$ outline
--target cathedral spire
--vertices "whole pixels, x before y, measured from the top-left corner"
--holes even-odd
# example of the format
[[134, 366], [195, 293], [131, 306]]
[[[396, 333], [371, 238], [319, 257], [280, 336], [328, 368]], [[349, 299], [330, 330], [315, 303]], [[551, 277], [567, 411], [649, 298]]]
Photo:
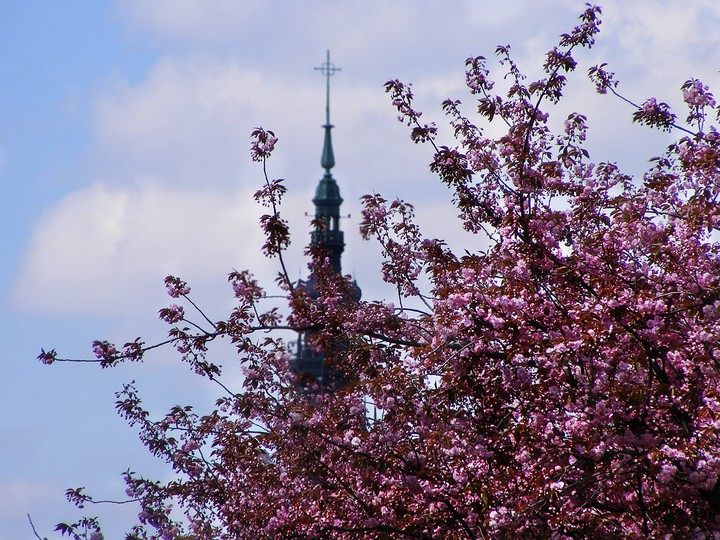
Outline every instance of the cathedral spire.
[[[341, 256], [344, 249], [344, 234], [339, 225], [340, 219], [340, 207], [343, 201], [337, 184], [330, 171], [335, 164], [331, 135], [330, 112], [330, 77], [341, 70], [330, 62], [330, 54], [328, 50], [325, 63], [315, 69], [321, 72], [326, 78], [326, 115], [324, 127], [324, 140], [321, 164], [325, 172], [316, 189], [313, 201], [315, 208], [315, 227], [311, 237], [311, 244], [322, 248], [321, 252], [328, 258], [334, 273], [341, 276]], [[301, 386], [314, 379], [322, 391], [336, 390], [345, 384], [347, 374], [343, 373], [338, 364], [342, 358], [342, 351], [347, 348], [347, 342], [340, 341], [320, 349], [313, 345], [313, 336], [318, 332], [317, 328], [304, 331], [299, 337], [297, 344], [297, 353], [291, 361], [294, 370], [300, 376]], [[312, 300], [319, 298], [318, 276], [299, 283]], [[343, 301], [359, 301], [361, 297], [361, 290], [354, 281], [348, 281], [348, 291]]]
[[330, 60], [330, 52], [328, 49], [326, 58], [326, 62], [319, 67], [314, 68], [322, 73], [326, 78], [326, 123], [322, 126], [325, 130], [323, 151], [321, 161], [321, 166], [325, 169], [326, 174], [330, 174], [330, 170], [335, 166], [334, 154], [332, 146], [331, 131], [333, 126], [330, 122], [330, 77], [342, 69], [335, 66]]
[[342, 70], [330, 61], [330, 53], [328, 49], [326, 60], [320, 67], [316, 67], [326, 78], [326, 123], [321, 127], [325, 129], [321, 165], [325, 170], [324, 176], [318, 184], [313, 202], [315, 206], [315, 219], [318, 226], [313, 233], [311, 243], [316, 244], [321, 244], [328, 254], [332, 267], [337, 273], [341, 273], [341, 255], [344, 249], [344, 235], [339, 226], [340, 216], [340, 207], [343, 201], [337, 184], [332, 175], [331, 170], [335, 164], [331, 133], [333, 126], [330, 122], [330, 77]]

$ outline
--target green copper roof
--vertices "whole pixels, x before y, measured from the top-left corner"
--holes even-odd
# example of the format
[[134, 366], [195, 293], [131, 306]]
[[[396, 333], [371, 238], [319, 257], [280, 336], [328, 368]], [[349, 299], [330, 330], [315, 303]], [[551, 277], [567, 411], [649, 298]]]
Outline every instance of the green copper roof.
[[335, 161], [333, 149], [332, 145], [331, 130], [334, 126], [327, 124], [323, 126], [325, 130], [323, 150], [321, 160], [321, 165], [325, 170], [328, 175], [331, 169], [335, 166]]
[[322, 206], [324, 210], [331, 206], [337, 206], [339, 211], [339, 206], [342, 204], [343, 200], [340, 194], [339, 186], [331, 175], [327, 174], [320, 181], [317, 186], [313, 200], [313, 203], [317, 206]]

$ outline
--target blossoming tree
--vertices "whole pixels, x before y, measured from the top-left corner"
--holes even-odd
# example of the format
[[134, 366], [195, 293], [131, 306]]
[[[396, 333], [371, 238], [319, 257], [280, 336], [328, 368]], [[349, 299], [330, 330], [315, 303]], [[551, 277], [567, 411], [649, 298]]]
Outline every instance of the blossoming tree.
[[[209, 415], [178, 406], [160, 418], [150, 418], [131, 384], [119, 394], [118, 409], [138, 430], [149, 451], [169, 462], [177, 475], [163, 483], [128, 473], [127, 494], [139, 504], [139, 523], [127, 538], [398, 538], [419, 539], [534, 538], [708, 538], [720, 535], [720, 245], [717, 234], [720, 223], [720, 135], [709, 123], [720, 111], [707, 87], [693, 79], [681, 86], [689, 112], [683, 125], [666, 105], [651, 99], [636, 107], [634, 120], [649, 127], [675, 131], [681, 138], [658, 157], [643, 178], [630, 178], [611, 163], [591, 163], [585, 147], [586, 117], [571, 113], [559, 134], [550, 131], [548, 111], [561, 99], [576, 49], [593, 45], [600, 21], [600, 9], [588, 6], [577, 26], [546, 55], [543, 79], [527, 84], [506, 47], [496, 49], [510, 82], [506, 96], [495, 95], [484, 57], [467, 59], [467, 80], [479, 121], [469, 119], [458, 100], [443, 103], [456, 137], [452, 146], [440, 146], [434, 124], [422, 124], [409, 86], [390, 80], [386, 88], [416, 142], [429, 144], [434, 156], [430, 167], [450, 189], [464, 229], [487, 240], [484, 251], [453, 253], [442, 241], [424, 238], [414, 222], [411, 204], [366, 195], [361, 233], [383, 246], [383, 279], [397, 286], [402, 305], [354, 300], [347, 280], [333, 273], [319, 248], [312, 248], [310, 271], [319, 284], [315, 300], [288, 278], [282, 258], [289, 241], [288, 226], [279, 213], [283, 182], [269, 179], [255, 197], [269, 209], [262, 221], [267, 255], [279, 259], [278, 285], [287, 298], [289, 315], [264, 307], [265, 290], [248, 271], [229, 276], [238, 305], [225, 321], [211, 321], [191, 302], [188, 284], [173, 276], [166, 279], [169, 295], [181, 301], [159, 313], [171, 327], [168, 343], [201, 375], [218, 382], [223, 394]], [[297, 378], [290, 367], [286, 332], [316, 329], [314, 343], [344, 375], [344, 386], [332, 392]], [[241, 388], [227, 388], [207, 346], [218, 336], [230, 337], [246, 374]], [[140, 359], [149, 347], [139, 340], [118, 348], [104, 341], [94, 344], [98, 362], [104, 367]], [[252, 156], [265, 167], [276, 140], [273, 133], [258, 128], [253, 135]], [[599, 92], [619, 93], [613, 75], [602, 65], [589, 70]], [[97, 530], [96, 521], [60, 525], [62, 532], [78, 538]], [[503, 136], [486, 137], [480, 122], [503, 124]], [[82, 490], [69, 490], [68, 497], [81, 506], [93, 500]], [[60, 360], [52, 350], [39, 356], [46, 364]]]

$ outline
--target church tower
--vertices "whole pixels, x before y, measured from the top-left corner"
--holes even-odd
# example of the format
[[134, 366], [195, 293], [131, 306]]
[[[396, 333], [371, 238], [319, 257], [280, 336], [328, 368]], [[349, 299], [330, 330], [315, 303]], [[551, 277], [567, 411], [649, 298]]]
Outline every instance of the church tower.
[[[338, 185], [333, 176], [331, 171], [335, 164], [332, 142], [331, 130], [334, 126], [330, 122], [330, 77], [341, 69], [330, 62], [330, 54], [328, 50], [326, 62], [316, 69], [326, 77], [326, 115], [324, 128], [324, 140], [321, 161], [321, 166], [325, 172], [318, 184], [312, 201], [315, 207], [315, 228], [311, 234], [311, 245], [320, 246], [327, 255], [333, 271], [338, 275], [342, 275], [341, 257], [345, 247], [344, 234], [340, 227], [340, 208], [343, 201]], [[307, 331], [298, 336], [297, 351], [292, 363], [294, 369], [302, 379], [315, 381], [323, 390], [334, 390], [343, 385], [335, 366], [328, 364], [325, 351], [314, 350], [308, 343], [314, 332]], [[311, 299], [317, 298], [317, 283], [315, 279], [305, 281], [301, 280], [298, 285], [307, 291]], [[350, 284], [351, 298], [356, 301], [361, 298], [361, 290], [353, 280]], [[342, 348], [342, 344], [338, 344], [338, 348]]]
[[[335, 164], [332, 142], [331, 130], [334, 126], [330, 122], [330, 77], [340, 69], [330, 62], [330, 54], [327, 50], [327, 61], [320, 67], [315, 69], [321, 71], [326, 77], [326, 121], [323, 126], [324, 132], [324, 139], [321, 164], [325, 171], [324, 175], [317, 186], [313, 202], [315, 206], [315, 220], [318, 225], [312, 234], [311, 243], [315, 245], [321, 244], [329, 256], [332, 267], [336, 273], [341, 274], [341, 256], [344, 249], [344, 234], [339, 225], [340, 217], [340, 207], [343, 201], [337, 184], [332, 175], [331, 170]], [[321, 229], [320, 224], [325, 225]]]

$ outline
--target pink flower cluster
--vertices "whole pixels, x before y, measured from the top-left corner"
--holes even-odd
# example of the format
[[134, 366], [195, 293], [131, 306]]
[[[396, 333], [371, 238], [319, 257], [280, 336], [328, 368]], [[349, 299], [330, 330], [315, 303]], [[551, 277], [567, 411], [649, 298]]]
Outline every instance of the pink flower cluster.
[[698, 80], [694, 80], [687, 81], [683, 87], [683, 100], [689, 105], [693, 107], [715, 107], [716, 103], [711, 92], [709, 92], [709, 87]]
[[188, 295], [190, 292], [190, 287], [188, 287], [187, 283], [179, 278], [170, 275], [165, 277], [164, 281], [166, 289], [168, 295], [173, 298], [177, 298]]
[[47, 365], [54, 363], [57, 357], [57, 352], [53, 349], [46, 352], [43, 348], [37, 358], [44, 364]]
[[184, 307], [173, 304], [168, 307], [160, 310], [160, 318], [169, 324], [174, 324], [184, 319], [185, 316]]
[[251, 156], [254, 161], [263, 161], [268, 158], [269, 158], [278, 140], [275, 136], [273, 132], [259, 127], [254, 130], [251, 135], [252, 139], [251, 146]]

